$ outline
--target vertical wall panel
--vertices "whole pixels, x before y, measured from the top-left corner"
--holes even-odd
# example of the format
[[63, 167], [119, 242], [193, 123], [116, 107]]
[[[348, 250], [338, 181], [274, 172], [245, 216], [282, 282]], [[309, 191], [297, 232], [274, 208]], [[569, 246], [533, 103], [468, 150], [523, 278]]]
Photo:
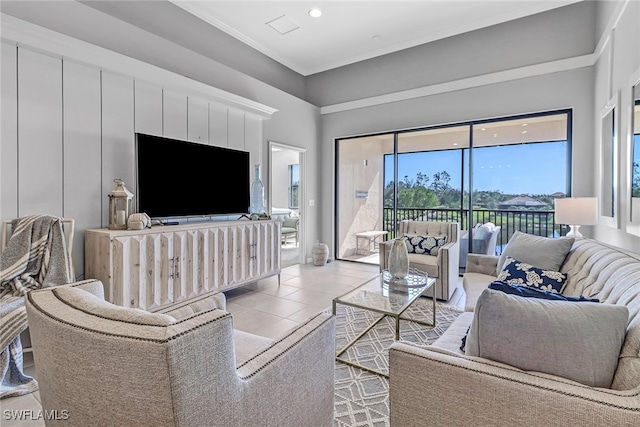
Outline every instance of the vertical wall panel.
[[100, 200], [102, 194], [101, 171], [101, 139], [100, 134], [101, 112], [100, 73], [99, 69], [64, 61], [63, 66], [63, 133], [64, 155], [64, 216], [75, 219], [78, 231], [75, 235], [73, 255], [75, 270], [81, 273], [84, 269], [84, 229], [100, 227], [101, 222], [101, 203], [87, 203], [86, 200]]
[[1, 43], [1, 50], [0, 73], [1, 81], [0, 85], [1, 105], [0, 111], [2, 111], [0, 135], [0, 192], [1, 196], [0, 205], [0, 220], [8, 220], [18, 217], [18, 162], [17, 158], [18, 152], [17, 141], [17, 46]]
[[244, 113], [237, 110], [229, 109], [228, 116], [228, 146], [233, 149], [244, 150], [245, 148], [245, 142]]
[[[246, 115], [245, 118], [245, 150], [250, 152], [250, 165], [262, 164], [262, 123], [260, 119], [252, 116]], [[261, 169], [266, 172], [268, 168], [264, 167]]]
[[188, 134], [187, 136], [189, 141], [204, 143], [208, 143], [209, 139], [209, 119], [208, 102], [203, 99], [191, 96], [189, 96], [188, 99], [187, 121], [188, 129]]
[[217, 146], [224, 147], [228, 147], [228, 108], [219, 104], [211, 103], [209, 105], [209, 144]]
[[186, 95], [170, 91], [164, 90], [163, 93], [163, 135], [170, 138], [185, 140], [187, 139], [187, 99]]
[[136, 80], [135, 83], [135, 130], [136, 132], [162, 136], [162, 121], [163, 117], [162, 106], [162, 88]]
[[[107, 195], [113, 188], [113, 179], [118, 178], [124, 180], [126, 187], [135, 194], [135, 160], [134, 137], [134, 84], [133, 79], [109, 73], [102, 72], [102, 92], [101, 96], [102, 104], [102, 190], [99, 201], [102, 205], [102, 227], [108, 227], [108, 204]], [[99, 202], [95, 199], [94, 204]]]
[[24, 49], [18, 49], [18, 187], [19, 203], [18, 210], [20, 216], [40, 213], [61, 216], [63, 213], [62, 104], [62, 60]]

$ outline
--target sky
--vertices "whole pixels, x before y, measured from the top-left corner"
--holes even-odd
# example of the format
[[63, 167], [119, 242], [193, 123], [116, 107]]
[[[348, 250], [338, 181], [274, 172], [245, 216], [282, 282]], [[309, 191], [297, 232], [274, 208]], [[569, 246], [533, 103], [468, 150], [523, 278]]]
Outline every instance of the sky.
[[[567, 142], [542, 143], [488, 147], [474, 149], [474, 187], [479, 190], [491, 191], [498, 190], [505, 194], [552, 194], [556, 192], [567, 193]], [[447, 171], [451, 177], [450, 186], [457, 188], [461, 179], [461, 155], [459, 149], [433, 152], [407, 153], [399, 155], [399, 181], [403, 181], [405, 175], [414, 181], [419, 171], [430, 177], [429, 185], [433, 180], [433, 173]], [[385, 160], [385, 183], [393, 179], [393, 156], [387, 156]]]

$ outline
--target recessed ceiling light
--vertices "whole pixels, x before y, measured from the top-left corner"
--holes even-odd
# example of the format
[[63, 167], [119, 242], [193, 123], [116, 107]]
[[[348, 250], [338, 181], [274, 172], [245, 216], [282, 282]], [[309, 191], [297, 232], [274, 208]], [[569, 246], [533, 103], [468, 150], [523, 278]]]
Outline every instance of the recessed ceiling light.
[[527, 123], [523, 123], [522, 125], [523, 127], [529, 125]]
[[321, 16], [322, 15], [322, 11], [320, 9], [314, 8], [310, 10], [308, 12], [311, 17], [317, 18]]
[[521, 134], [525, 134], [529, 131], [525, 130], [521, 132], [523, 133]]
[[486, 131], [486, 128], [481, 128], [481, 131]]

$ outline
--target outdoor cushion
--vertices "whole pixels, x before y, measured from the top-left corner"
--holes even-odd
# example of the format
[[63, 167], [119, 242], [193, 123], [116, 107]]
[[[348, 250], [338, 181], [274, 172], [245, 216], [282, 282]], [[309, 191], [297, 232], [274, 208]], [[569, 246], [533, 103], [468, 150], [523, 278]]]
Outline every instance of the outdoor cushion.
[[534, 298], [523, 298], [487, 288], [478, 299], [466, 344], [465, 354], [494, 360], [527, 371], [535, 371], [558, 376], [590, 386], [610, 388], [617, 366], [619, 354], [625, 338], [629, 312], [626, 306], [599, 303], [556, 301]]

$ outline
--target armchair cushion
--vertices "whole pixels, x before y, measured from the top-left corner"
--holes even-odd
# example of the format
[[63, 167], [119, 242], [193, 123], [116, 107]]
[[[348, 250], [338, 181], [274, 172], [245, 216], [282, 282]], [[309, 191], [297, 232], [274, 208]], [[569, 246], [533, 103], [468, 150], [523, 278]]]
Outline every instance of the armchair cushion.
[[527, 371], [534, 371], [558, 376], [593, 387], [610, 388], [617, 367], [620, 351], [625, 338], [629, 312], [627, 306], [596, 303], [580, 303], [520, 297], [486, 288], [478, 300], [466, 345], [465, 355], [487, 358]]
[[444, 235], [433, 236], [429, 235], [425, 236], [418, 235], [404, 234], [405, 242], [408, 253], [425, 254], [436, 256], [440, 248], [446, 244], [448, 236]]
[[574, 242], [574, 238], [547, 238], [516, 231], [511, 238], [505, 249], [502, 253], [497, 264], [496, 275], [500, 274], [507, 256], [535, 266], [544, 270], [559, 271]]
[[505, 263], [500, 273], [496, 279], [500, 281], [505, 281], [510, 284], [529, 286], [543, 290], [555, 292], [560, 292], [567, 276], [560, 272], [541, 269], [507, 256]]

